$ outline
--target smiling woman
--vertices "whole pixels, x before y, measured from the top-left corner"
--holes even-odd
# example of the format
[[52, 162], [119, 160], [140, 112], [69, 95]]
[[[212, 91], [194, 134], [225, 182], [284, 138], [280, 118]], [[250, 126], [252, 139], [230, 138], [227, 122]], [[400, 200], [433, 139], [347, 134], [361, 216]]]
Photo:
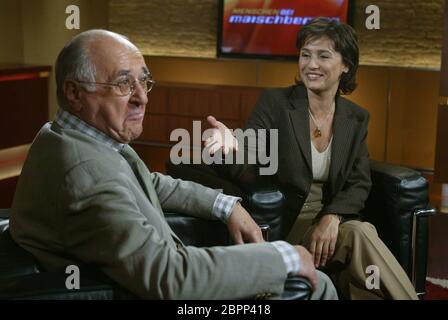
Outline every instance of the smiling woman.
[[[405, 272], [379, 237], [373, 224], [358, 221], [371, 187], [369, 154], [366, 143], [369, 113], [359, 106], [339, 95], [351, 93], [355, 89], [359, 50], [355, 31], [348, 25], [324, 18], [316, 18], [299, 30], [296, 43], [299, 54], [298, 70], [301, 80], [291, 87], [266, 90], [259, 99], [246, 125], [246, 129], [257, 129], [278, 130], [278, 140], [283, 143], [271, 147], [270, 154], [277, 151], [280, 159], [275, 179], [285, 194], [287, 204], [286, 225], [291, 226], [283, 235], [290, 244], [303, 244], [312, 254], [315, 266], [327, 270], [344, 299], [417, 299], [415, 291]], [[224, 152], [235, 151], [236, 142], [221, 136], [228, 130], [220, 121], [209, 122], [215, 129], [214, 138], [208, 140], [206, 146], [213, 146], [213, 151], [221, 148]], [[247, 162], [243, 165], [231, 165], [222, 169], [235, 179], [247, 182], [254, 177], [249, 174], [257, 171]], [[372, 264], [380, 269], [383, 278], [387, 277], [388, 281], [381, 281], [381, 286], [371, 290], [365, 287], [368, 274], [364, 271]], [[298, 219], [299, 215], [309, 219]]]
[[301, 78], [307, 88], [312, 91], [317, 93], [329, 90], [334, 97], [339, 88], [339, 83], [341, 75], [348, 72], [349, 67], [343, 63], [341, 54], [334, 49], [334, 42], [327, 37], [323, 37], [316, 39], [309, 39], [301, 49], [299, 63], [299, 70]]

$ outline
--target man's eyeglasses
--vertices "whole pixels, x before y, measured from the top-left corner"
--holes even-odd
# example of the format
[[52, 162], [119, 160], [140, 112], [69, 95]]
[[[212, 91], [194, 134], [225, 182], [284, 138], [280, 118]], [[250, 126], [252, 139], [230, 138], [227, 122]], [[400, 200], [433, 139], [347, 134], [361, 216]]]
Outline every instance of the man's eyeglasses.
[[119, 94], [123, 96], [131, 95], [135, 92], [136, 86], [137, 81], [140, 83], [143, 89], [146, 93], [150, 92], [154, 86], [155, 80], [146, 77], [143, 79], [137, 80], [133, 80], [133, 78], [130, 77], [120, 80], [115, 83], [92, 82], [74, 80], [79, 83], [90, 84], [94, 84], [110, 86], [118, 88]]

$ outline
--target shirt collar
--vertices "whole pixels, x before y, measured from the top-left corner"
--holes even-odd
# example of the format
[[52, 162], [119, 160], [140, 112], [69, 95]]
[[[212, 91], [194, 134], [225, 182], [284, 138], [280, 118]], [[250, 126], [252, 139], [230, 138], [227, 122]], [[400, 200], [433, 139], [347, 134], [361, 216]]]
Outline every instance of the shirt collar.
[[60, 126], [65, 129], [69, 129], [76, 130], [89, 136], [109, 146], [115, 150], [119, 152], [122, 150], [125, 144], [120, 143], [97, 129], [91, 126], [76, 116], [60, 108], [59, 109], [56, 115], [55, 122]]

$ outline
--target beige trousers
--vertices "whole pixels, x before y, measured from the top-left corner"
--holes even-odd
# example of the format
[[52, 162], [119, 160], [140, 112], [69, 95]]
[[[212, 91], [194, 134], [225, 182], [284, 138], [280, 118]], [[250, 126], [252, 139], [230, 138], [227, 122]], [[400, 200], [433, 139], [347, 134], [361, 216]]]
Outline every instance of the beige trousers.
[[[341, 298], [354, 300], [359, 299], [396, 299], [401, 300], [418, 299], [415, 291], [407, 275], [393, 255], [379, 237], [374, 226], [370, 223], [357, 221], [348, 221], [339, 225], [339, 232], [334, 255], [322, 271], [328, 274], [335, 284]], [[310, 239], [314, 226], [308, 221], [307, 229], [304, 235], [298, 235], [301, 228], [303, 233], [304, 223], [299, 226], [300, 218], [296, 222], [287, 238], [290, 243], [295, 244], [300, 243], [309, 249]], [[374, 276], [368, 266], [373, 266], [374, 270], [379, 271]], [[371, 278], [377, 276], [378, 282]]]

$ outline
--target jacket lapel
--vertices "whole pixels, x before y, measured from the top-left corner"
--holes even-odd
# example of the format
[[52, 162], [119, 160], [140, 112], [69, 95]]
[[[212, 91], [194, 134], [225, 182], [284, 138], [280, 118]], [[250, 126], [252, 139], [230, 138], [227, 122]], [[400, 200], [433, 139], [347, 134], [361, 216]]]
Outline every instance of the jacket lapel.
[[[154, 187], [152, 183], [150, 173], [145, 163], [141, 160], [137, 154], [130, 146], [126, 145], [122, 153], [130, 165], [139, 182], [151, 203], [155, 207], [158, 212], [163, 218], [165, 222], [164, 214], [159, 201]], [[171, 236], [177, 244], [183, 246], [182, 242], [168, 225]]]
[[162, 209], [158, 200], [157, 193], [156, 195], [155, 189], [151, 181], [151, 178], [150, 173], [146, 166], [141, 159], [137, 159], [136, 164], [137, 168], [136, 173], [141, 184], [143, 188], [149, 199], [155, 208], [159, 210], [162, 214]]
[[343, 164], [347, 161], [355, 134], [355, 126], [354, 119], [350, 117], [350, 114], [344, 102], [338, 99], [333, 122], [333, 138], [331, 156], [331, 160], [329, 176], [329, 181], [331, 186], [331, 190], [335, 190], [335, 186], [338, 176]]
[[[342, 99], [337, 98], [333, 126], [333, 137], [330, 169], [328, 182], [331, 186], [331, 190], [335, 190], [337, 179], [343, 165], [348, 159], [355, 134], [356, 125], [355, 120], [351, 115], [349, 108], [347, 108], [346, 102]], [[290, 112], [290, 118], [297, 143], [304, 159], [311, 173], [312, 167], [309, 120], [307, 95], [305, 87], [298, 85], [294, 90], [289, 98], [293, 108]]]
[[137, 154], [129, 145], [125, 145], [121, 153], [128, 162], [131, 168], [138, 180], [142, 188], [150, 201], [155, 208], [162, 212], [161, 206], [160, 205], [153, 185], [152, 185], [150, 173], [143, 161], [141, 160]]
[[290, 111], [290, 118], [296, 139], [300, 149], [303, 157], [311, 173], [312, 171], [311, 146], [310, 141], [310, 129], [309, 124], [308, 105], [308, 101], [306, 97], [299, 97], [295, 96], [297, 97], [292, 97], [291, 102], [295, 108]]

